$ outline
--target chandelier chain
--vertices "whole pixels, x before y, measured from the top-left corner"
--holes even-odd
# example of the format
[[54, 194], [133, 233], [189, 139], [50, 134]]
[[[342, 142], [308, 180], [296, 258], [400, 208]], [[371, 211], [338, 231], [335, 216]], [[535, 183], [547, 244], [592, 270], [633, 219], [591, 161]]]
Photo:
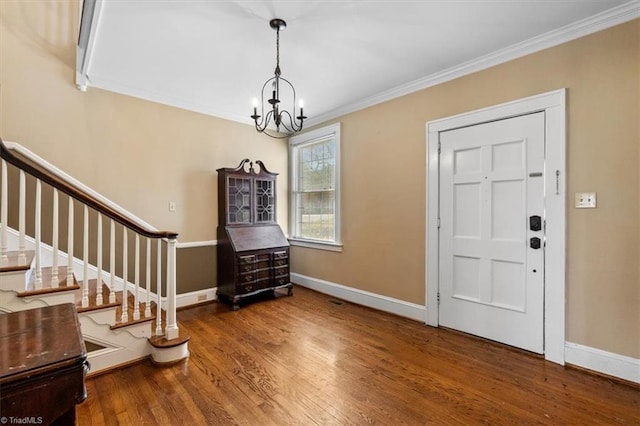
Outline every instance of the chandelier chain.
[[281, 70], [280, 72], [279, 61], [279, 27], [276, 31], [277, 35], [276, 48], [276, 72], [279, 76], [281, 72]]

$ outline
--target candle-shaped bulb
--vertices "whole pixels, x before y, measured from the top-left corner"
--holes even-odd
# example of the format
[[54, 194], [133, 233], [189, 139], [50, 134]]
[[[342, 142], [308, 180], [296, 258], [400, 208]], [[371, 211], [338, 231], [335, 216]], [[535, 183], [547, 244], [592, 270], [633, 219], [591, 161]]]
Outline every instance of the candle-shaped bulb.
[[253, 98], [252, 100], [253, 108], [253, 113], [252, 118], [257, 121], [258, 116], [257, 113], [257, 107], [258, 103], [257, 98]]
[[299, 108], [302, 110], [304, 106], [304, 102], [301, 98], [299, 101]]

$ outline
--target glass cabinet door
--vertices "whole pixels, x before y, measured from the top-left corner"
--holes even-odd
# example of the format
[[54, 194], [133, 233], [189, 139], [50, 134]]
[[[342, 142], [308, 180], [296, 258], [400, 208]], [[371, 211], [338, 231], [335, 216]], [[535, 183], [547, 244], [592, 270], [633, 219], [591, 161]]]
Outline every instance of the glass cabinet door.
[[273, 180], [267, 180], [255, 179], [255, 194], [256, 214], [255, 223], [275, 222], [275, 193], [274, 195], [275, 183]]
[[251, 180], [247, 178], [242, 178], [228, 177], [228, 224], [251, 224]]

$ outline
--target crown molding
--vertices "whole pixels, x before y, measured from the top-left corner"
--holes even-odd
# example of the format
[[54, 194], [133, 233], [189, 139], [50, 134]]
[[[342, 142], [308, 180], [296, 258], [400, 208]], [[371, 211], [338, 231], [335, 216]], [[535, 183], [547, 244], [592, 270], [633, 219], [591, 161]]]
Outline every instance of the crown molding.
[[313, 126], [356, 111], [415, 92], [501, 64], [527, 55], [574, 40], [579, 38], [632, 20], [640, 17], [640, 0], [633, 0], [608, 10], [549, 32], [540, 35], [461, 64], [382, 92], [354, 103], [349, 104], [324, 114], [319, 115], [307, 120], [307, 126]]

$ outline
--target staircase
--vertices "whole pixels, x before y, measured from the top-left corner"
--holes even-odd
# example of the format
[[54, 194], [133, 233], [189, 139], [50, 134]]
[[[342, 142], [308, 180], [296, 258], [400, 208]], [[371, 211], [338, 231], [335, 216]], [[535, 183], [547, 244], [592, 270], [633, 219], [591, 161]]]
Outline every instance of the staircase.
[[[64, 303], [73, 303], [76, 307], [93, 374], [149, 357], [157, 364], [173, 363], [188, 357], [188, 336], [181, 336], [176, 319], [175, 257], [177, 233], [156, 230], [19, 145], [0, 141], [1, 174], [0, 179], [0, 312], [11, 312]], [[81, 256], [74, 257], [76, 246], [81, 246]], [[81, 221], [75, 218], [76, 211], [82, 211]], [[64, 209], [60, 199], [68, 201]], [[33, 208], [27, 215], [27, 205]], [[43, 227], [48, 235], [43, 239]]]

